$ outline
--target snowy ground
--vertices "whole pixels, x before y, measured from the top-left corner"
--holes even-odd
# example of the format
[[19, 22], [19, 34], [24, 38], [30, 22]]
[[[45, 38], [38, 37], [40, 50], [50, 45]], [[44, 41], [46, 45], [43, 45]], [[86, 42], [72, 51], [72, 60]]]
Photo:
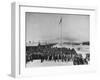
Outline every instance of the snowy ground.
[[68, 65], [73, 65], [73, 62], [72, 61], [68, 62], [64, 62], [58, 61], [60, 62], [49, 61], [45, 61], [41, 63], [41, 61], [39, 60], [35, 60], [32, 62], [28, 62], [26, 65], [26, 67], [32, 67], [45, 66], [55, 66]]

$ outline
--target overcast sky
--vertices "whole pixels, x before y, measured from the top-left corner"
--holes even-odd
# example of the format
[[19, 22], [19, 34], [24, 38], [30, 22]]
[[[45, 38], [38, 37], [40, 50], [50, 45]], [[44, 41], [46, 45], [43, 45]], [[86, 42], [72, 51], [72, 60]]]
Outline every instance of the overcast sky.
[[[49, 40], [58, 40], [61, 36], [61, 27], [62, 29], [62, 39], [65, 41], [89, 41], [89, 16], [87, 15], [76, 15], [72, 14], [74, 15], [66, 14], [67, 15], [61, 14], [51, 14], [41, 13], [37, 13], [27, 12], [26, 15], [26, 39], [27, 43], [29, 41], [37, 41], [35, 42], [39, 41], [44, 40], [42, 41]], [[61, 18], [62, 16], [62, 23], [59, 24]]]

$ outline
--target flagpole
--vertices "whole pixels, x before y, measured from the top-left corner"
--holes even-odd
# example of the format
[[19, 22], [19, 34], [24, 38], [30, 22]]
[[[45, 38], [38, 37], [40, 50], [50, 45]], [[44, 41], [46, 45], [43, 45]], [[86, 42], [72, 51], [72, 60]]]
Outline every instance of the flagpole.
[[62, 18], [61, 16], [59, 24], [60, 26], [60, 39], [61, 37], [60, 41], [60, 45], [62, 46]]

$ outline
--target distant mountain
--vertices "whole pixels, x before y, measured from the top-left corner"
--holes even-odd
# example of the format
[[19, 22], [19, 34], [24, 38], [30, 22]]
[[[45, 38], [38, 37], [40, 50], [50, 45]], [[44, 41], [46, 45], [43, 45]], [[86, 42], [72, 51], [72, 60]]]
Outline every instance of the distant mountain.
[[82, 43], [78, 42], [63, 42], [63, 44], [72, 45], [80, 45]]
[[63, 44], [72, 45], [90, 45], [90, 42], [89, 41], [85, 41], [83, 42], [63, 42]]

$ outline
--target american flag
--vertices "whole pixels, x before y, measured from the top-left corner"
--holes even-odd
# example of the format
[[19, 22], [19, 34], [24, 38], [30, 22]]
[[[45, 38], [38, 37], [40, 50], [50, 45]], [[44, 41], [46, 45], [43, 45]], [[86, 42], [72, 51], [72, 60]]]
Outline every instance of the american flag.
[[60, 25], [62, 22], [62, 18], [61, 16], [59, 23]]

